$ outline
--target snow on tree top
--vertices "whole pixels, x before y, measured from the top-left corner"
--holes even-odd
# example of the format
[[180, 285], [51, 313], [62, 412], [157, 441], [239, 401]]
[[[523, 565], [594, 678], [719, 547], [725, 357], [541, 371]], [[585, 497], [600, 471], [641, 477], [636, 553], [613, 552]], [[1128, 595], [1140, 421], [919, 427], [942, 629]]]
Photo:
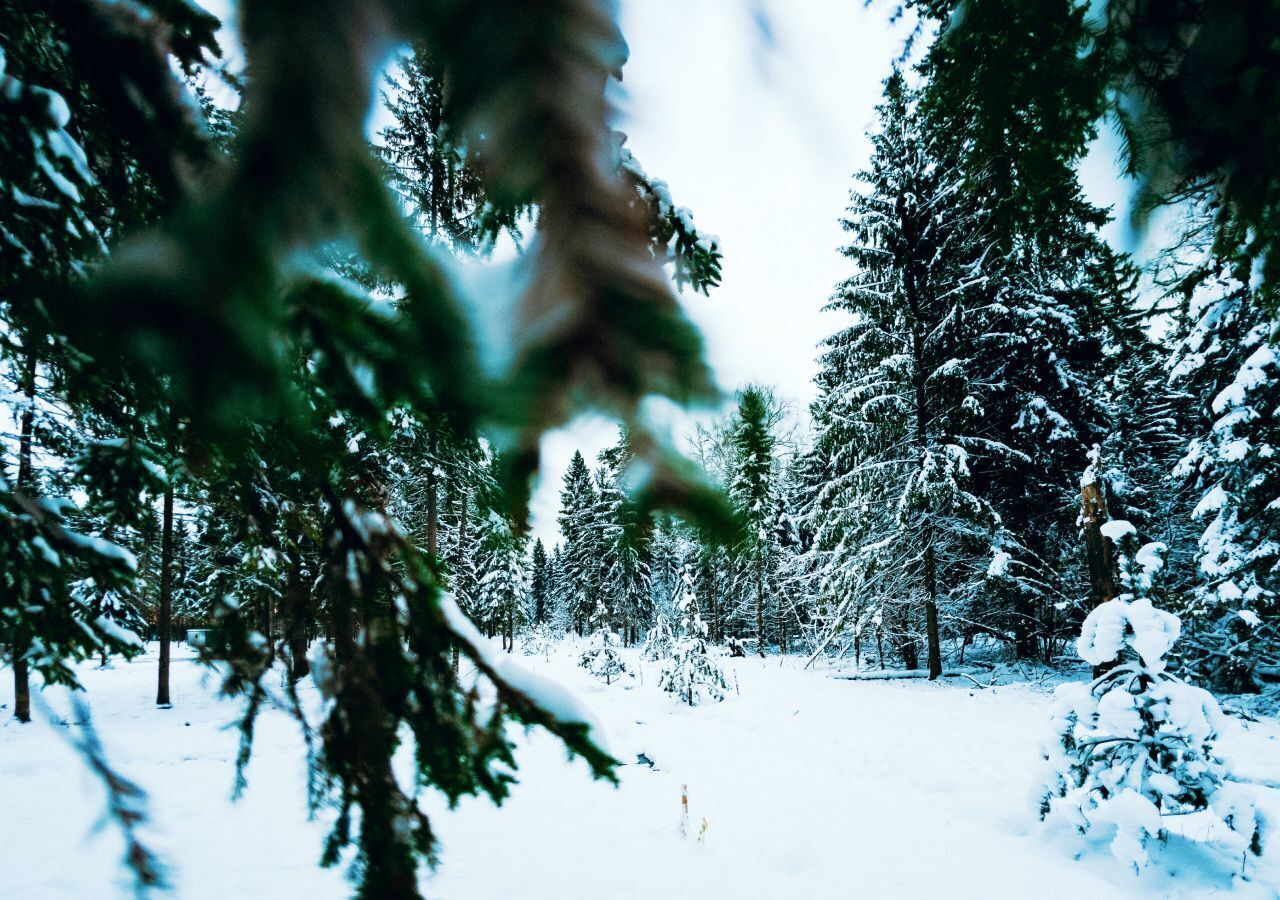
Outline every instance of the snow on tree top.
[[1085, 620], [1077, 646], [1078, 656], [1092, 665], [1102, 665], [1116, 660], [1126, 645], [1132, 647], [1146, 666], [1156, 671], [1163, 671], [1164, 658], [1180, 634], [1181, 622], [1178, 616], [1154, 607], [1149, 599], [1143, 598], [1129, 602], [1119, 599], [1109, 601], [1096, 607]]
[[1107, 522], [1100, 526], [1100, 530], [1103, 535], [1114, 543], [1119, 544], [1127, 535], [1137, 535], [1137, 530], [1128, 520], [1115, 519]]

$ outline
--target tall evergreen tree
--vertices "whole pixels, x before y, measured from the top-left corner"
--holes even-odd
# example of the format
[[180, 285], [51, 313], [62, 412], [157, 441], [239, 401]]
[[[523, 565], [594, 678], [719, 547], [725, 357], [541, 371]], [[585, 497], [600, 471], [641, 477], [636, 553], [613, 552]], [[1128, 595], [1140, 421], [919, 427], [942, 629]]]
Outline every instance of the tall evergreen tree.
[[565, 599], [565, 610], [569, 626], [584, 634], [601, 601], [601, 558], [602, 538], [598, 524], [598, 493], [590, 471], [580, 451], [576, 451], [563, 478], [559, 524], [563, 539], [560, 576]]
[[401, 55], [384, 93], [383, 103], [396, 122], [382, 130], [381, 156], [391, 172], [391, 182], [410, 211], [415, 224], [431, 242], [461, 253], [482, 253], [490, 249], [500, 232], [507, 230], [518, 236], [518, 209], [501, 209], [491, 201], [479, 171], [476, 148], [467, 148], [457, 143], [446, 124], [444, 83], [426, 47], [418, 45]]
[[739, 395], [737, 412], [730, 435], [732, 455], [728, 492], [740, 520], [741, 531], [734, 552], [741, 565], [744, 583], [749, 585], [758, 653], [762, 658], [767, 653], [766, 610], [777, 553], [776, 525], [780, 512], [778, 441], [775, 430], [780, 420], [780, 412], [772, 396], [759, 386], [748, 386]]
[[813, 413], [817, 432], [809, 519], [817, 536], [820, 581], [844, 582], [838, 589], [884, 609], [909, 664], [914, 658], [914, 620], [922, 609], [930, 678], [941, 675], [939, 605], [965, 602], [980, 588], [992, 553], [993, 514], [970, 486], [969, 457], [992, 444], [982, 433], [985, 388], [977, 375], [977, 349], [970, 334], [985, 260], [980, 205], [963, 190], [962, 177], [923, 132], [912, 94], [900, 72], [887, 79], [870, 169], [859, 178], [866, 187], [854, 193], [844, 227], [851, 239], [844, 251], [858, 272], [840, 285], [829, 307], [853, 313], [854, 324], [828, 340]]
[[[962, 27], [946, 27], [925, 58], [922, 111], [930, 138], [951, 151], [961, 176], [959, 188], [979, 205], [985, 243], [983, 297], [964, 326], [978, 337], [968, 378], [987, 386], [982, 403], [988, 449], [971, 455], [970, 468], [978, 492], [1000, 515], [1001, 564], [993, 574], [990, 596], [1004, 608], [1001, 628], [1013, 631], [1018, 656], [1048, 655], [1054, 643], [1049, 634], [1054, 605], [1085, 593], [1070, 579], [1084, 567], [1064, 565], [1067, 557], [1079, 553], [1076, 519], [1078, 474], [1085, 468], [1088, 449], [1107, 434], [1107, 399], [1102, 387], [1111, 367], [1106, 354], [1110, 324], [1127, 312], [1130, 286], [1124, 260], [1111, 251], [1097, 233], [1108, 217], [1084, 198], [1075, 173], [1102, 110], [1101, 88], [1106, 74], [1090, 58], [1085, 5], [1056, 0], [983, 0], [966, 6]], [[923, 4], [945, 22], [951, 18], [952, 3]]]
[[531, 557], [530, 586], [530, 610], [532, 622], [537, 625], [544, 625], [548, 620], [551, 610], [552, 574], [550, 570], [551, 562], [548, 558], [543, 541], [538, 537], [534, 544]]

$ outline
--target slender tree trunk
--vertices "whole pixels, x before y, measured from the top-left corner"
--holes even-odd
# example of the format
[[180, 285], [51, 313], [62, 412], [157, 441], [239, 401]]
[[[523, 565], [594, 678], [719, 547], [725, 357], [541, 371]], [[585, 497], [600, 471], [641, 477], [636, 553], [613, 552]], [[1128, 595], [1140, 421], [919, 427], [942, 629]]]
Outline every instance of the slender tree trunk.
[[778, 649], [783, 655], [787, 655], [787, 614], [782, 602], [782, 594], [778, 595]]
[[25, 655], [19, 655], [19, 650], [15, 646], [14, 651], [13, 668], [15, 684], [15, 702], [14, 715], [17, 721], [23, 723], [30, 722], [30, 700], [29, 667]]
[[758, 654], [761, 658], [765, 658], [764, 605], [764, 589], [763, 558], [759, 554], [756, 561], [756, 610], [758, 646]]
[[719, 594], [718, 570], [715, 554], [712, 554], [708, 566], [710, 602], [711, 630], [714, 642], [721, 644], [724, 640], [724, 625]]
[[[34, 409], [37, 363], [35, 341], [32, 337], [29, 344], [23, 372], [23, 391], [25, 403], [20, 423], [19, 456], [17, 487], [20, 492], [29, 495], [34, 493], [33, 447], [34, 435]], [[15, 687], [14, 715], [18, 722], [26, 723], [30, 721], [30, 701], [29, 666], [26, 656], [30, 644], [26, 639], [15, 636], [12, 652]]]
[[349, 592], [342, 587], [347, 574], [340, 558], [331, 558], [328, 562], [327, 578], [329, 595], [329, 626], [333, 639], [334, 654], [339, 663], [349, 663], [355, 656], [355, 639], [354, 614], [348, 596]]
[[[1112, 546], [1102, 533], [1101, 528], [1109, 519], [1105, 485], [1102, 476], [1099, 449], [1095, 446], [1088, 466], [1081, 481], [1081, 525], [1090, 579], [1090, 599], [1093, 607], [1115, 599], [1115, 566]], [[1094, 678], [1098, 677], [1114, 666], [1114, 662], [1093, 667]]]
[[[460, 576], [465, 566], [467, 557], [467, 541], [469, 494], [464, 492], [462, 496], [459, 518], [458, 551], [457, 555], [458, 563], [456, 575]], [[459, 667], [459, 652], [455, 642], [453, 649], [453, 666], [456, 673]]]
[[160, 598], [158, 617], [159, 661], [156, 704], [165, 708], [171, 705], [170, 692], [170, 664], [172, 629], [172, 594], [174, 519], [174, 476], [176, 469], [174, 462], [177, 424], [176, 415], [171, 406], [169, 418], [167, 478], [163, 500], [161, 545]]
[[311, 616], [311, 585], [304, 568], [300, 534], [294, 533], [291, 543], [294, 548], [286, 586], [286, 638], [289, 649], [289, 674], [291, 679], [296, 682], [310, 672], [307, 657], [307, 629]]
[[926, 629], [929, 680], [935, 680], [942, 675], [937, 599], [936, 561], [931, 532], [933, 530], [926, 528], [926, 540], [930, 540], [925, 549], [924, 568], [927, 596], [925, 607]]
[[430, 467], [427, 477], [427, 521], [426, 530], [427, 554], [433, 559], [437, 556], [438, 548], [438, 488], [435, 461], [436, 442], [433, 434], [431, 441], [431, 452], [429, 458]]
[[[927, 508], [923, 512], [924, 520], [920, 529], [924, 552], [922, 561], [925, 592], [925, 622], [928, 672], [931, 680], [941, 677], [940, 643], [937, 601], [938, 594], [936, 557], [934, 544], [933, 511]], [[925, 379], [932, 366], [926, 363], [924, 339], [920, 331], [920, 314], [916, 298], [915, 280], [910, 278], [907, 292], [915, 324], [912, 331], [912, 349], [914, 360], [915, 426], [917, 447], [923, 465], [929, 450], [931, 417]]]
[[467, 543], [469, 494], [464, 494], [462, 498], [459, 519], [458, 552], [458, 572], [460, 573], [465, 565], [467, 557]]

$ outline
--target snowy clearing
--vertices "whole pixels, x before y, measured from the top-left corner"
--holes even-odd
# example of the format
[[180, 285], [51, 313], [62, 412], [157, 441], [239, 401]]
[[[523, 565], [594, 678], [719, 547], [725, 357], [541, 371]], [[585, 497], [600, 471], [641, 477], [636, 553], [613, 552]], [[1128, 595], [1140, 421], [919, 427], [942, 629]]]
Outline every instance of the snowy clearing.
[[[1069, 831], [1041, 827], [1033, 814], [1038, 740], [1047, 727], [1048, 689], [1025, 684], [990, 688], [916, 681], [850, 682], [799, 669], [799, 659], [730, 659], [730, 679], [742, 690], [720, 705], [683, 707], [655, 687], [657, 667], [624, 650], [637, 678], [605, 687], [574, 666], [574, 645], [564, 643], [549, 660], [516, 656], [517, 661], [572, 688], [593, 708], [622, 767], [620, 788], [591, 782], [581, 761], [567, 765], [559, 742], [541, 733], [519, 737], [520, 783], [504, 808], [473, 800], [448, 813], [435, 798], [427, 801], [443, 843], [442, 866], [423, 880], [427, 896], [447, 898], [583, 898], [851, 896], [895, 898], [1204, 897], [1231, 890], [1241, 898], [1274, 898], [1280, 890], [1280, 864], [1268, 858], [1238, 879], [1240, 861], [1174, 837], [1139, 878], [1110, 857], [1103, 837], [1087, 845]], [[115, 766], [148, 789], [154, 822], [149, 834], [170, 865], [175, 896], [186, 898], [261, 896], [340, 898], [351, 894], [343, 870], [316, 868], [326, 823], [306, 821], [299, 732], [283, 712], [269, 710], [259, 724], [246, 796], [231, 804], [238, 704], [214, 699], [211, 676], [182, 647], [175, 656], [173, 710], [151, 709], [156, 646], [145, 657], [108, 668], [80, 667], [98, 729]], [[0, 896], [25, 900], [122, 896], [121, 843], [113, 829], [94, 830], [103, 810], [101, 790], [42, 709], [37, 726], [0, 725], [0, 864], [6, 873]], [[1280, 783], [1280, 725], [1271, 720], [1243, 725], [1233, 719], [1221, 744], [1243, 777]], [[680, 796], [688, 784], [690, 836], [681, 838]], [[51, 690], [44, 695], [52, 711], [68, 710], [65, 693]], [[1280, 791], [1268, 790], [1268, 808], [1280, 814]], [[654, 768], [636, 762], [642, 752]]]

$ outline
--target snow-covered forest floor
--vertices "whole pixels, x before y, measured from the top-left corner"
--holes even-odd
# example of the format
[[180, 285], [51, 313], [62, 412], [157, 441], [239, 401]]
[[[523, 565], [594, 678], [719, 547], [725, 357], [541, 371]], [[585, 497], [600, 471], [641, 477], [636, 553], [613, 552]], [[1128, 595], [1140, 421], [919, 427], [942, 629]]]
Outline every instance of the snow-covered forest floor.
[[[624, 650], [637, 677], [605, 687], [575, 666], [575, 649], [566, 643], [548, 659], [521, 657], [520, 662], [571, 687], [596, 711], [613, 754], [624, 761], [619, 788], [591, 781], [582, 762], [566, 763], [558, 741], [538, 733], [518, 737], [519, 782], [505, 807], [467, 800], [450, 813], [437, 800], [426, 801], [443, 842], [442, 865], [424, 880], [428, 896], [445, 898], [866, 897], [886, 898], [1203, 897], [1228, 892], [1243, 898], [1275, 898], [1280, 890], [1280, 860], [1249, 861], [1246, 880], [1239, 880], [1240, 863], [1205, 845], [1174, 837], [1139, 877], [1124, 869], [1100, 843], [1085, 844], [1069, 830], [1041, 827], [1035, 816], [1037, 741], [1047, 728], [1048, 686], [1022, 683], [980, 689], [967, 682], [839, 681], [828, 671], [801, 671], [802, 658], [727, 660], [731, 684], [740, 688], [723, 703], [689, 709], [656, 688], [657, 667]], [[343, 869], [316, 868], [328, 820], [306, 821], [302, 740], [287, 714], [271, 709], [260, 720], [244, 798], [231, 804], [239, 704], [215, 698], [213, 677], [182, 646], [173, 664], [174, 709], [154, 709], [155, 646], [134, 662], [79, 668], [110, 761], [148, 790], [153, 822], [147, 834], [171, 866], [176, 897], [348, 897]], [[25, 899], [110, 897], [121, 885], [121, 840], [111, 827], [95, 831], [103, 812], [103, 793], [48, 715], [70, 714], [65, 694], [50, 690], [33, 726], [0, 725], [0, 896]], [[1235, 760], [1237, 776], [1280, 784], [1280, 722], [1231, 720], [1220, 747]], [[681, 785], [688, 785], [689, 835], [681, 837]], [[1280, 791], [1269, 790], [1266, 803], [1280, 818]], [[1207, 826], [1190, 816], [1179, 826], [1190, 834]]]

